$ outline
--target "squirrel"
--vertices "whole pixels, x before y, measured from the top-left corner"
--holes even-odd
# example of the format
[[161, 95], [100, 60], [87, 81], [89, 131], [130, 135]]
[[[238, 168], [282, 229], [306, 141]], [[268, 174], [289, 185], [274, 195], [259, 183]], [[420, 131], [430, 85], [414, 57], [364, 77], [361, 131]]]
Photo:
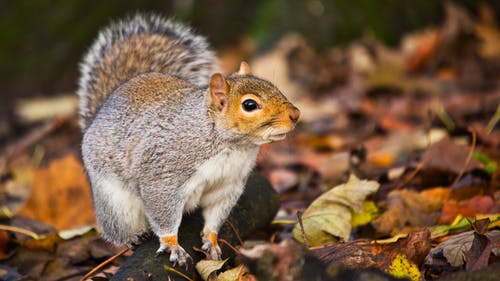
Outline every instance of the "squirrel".
[[296, 125], [301, 113], [272, 83], [252, 75], [248, 64], [242, 62], [238, 72], [226, 77], [218, 72], [217, 59], [205, 37], [196, 34], [188, 27], [157, 15], [139, 14], [114, 23], [101, 31], [80, 64], [81, 74], [78, 87], [80, 123], [83, 133], [81, 149], [84, 166], [90, 181], [98, 229], [104, 239], [118, 246], [130, 246], [139, 241], [143, 234], [154, 232], [161, 242], [157, 253], [170, 252], [169, 261], [184, 266], [190, 257], [178, 242], [178, 230], [183, 214], [201, 206], [204, 220], [202, 235], [202, 249], [206, 251], [211, 259], [221, 260], [221, 251], [217, 241], [217, 233], [242, 193], [246, 180], [256, 161], [259, 145], [283, 139]]

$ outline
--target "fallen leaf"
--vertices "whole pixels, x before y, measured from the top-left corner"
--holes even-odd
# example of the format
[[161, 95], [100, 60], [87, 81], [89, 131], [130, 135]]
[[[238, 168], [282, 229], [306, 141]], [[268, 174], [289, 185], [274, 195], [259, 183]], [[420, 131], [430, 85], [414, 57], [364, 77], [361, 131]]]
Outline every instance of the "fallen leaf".
[[319, 167], [318, 171], [322, 178], [325, 182], [338, 184], [341, 183], [341, 179], [346, 175], [349, 170], [350, 152], [339, 152], [333, 154]]
[[469, 271], [479, 270], [480, 269], [487, 266], [490, 255], [492, 251], [493, 245], [488, 237], [484, 234], [478, 233], [476, 230], [473, 234], [474, 237], [470, 248], [465, 254], [466, 266], [466, 270]]
[[[315, 200], [306, 210], [302, 216], [303, 225], [306, 238], [310, 246], [321, 245], [327, 243], [336, 242], [340, 238], [347, 242], [352, 228], [352, 216], [351, 211], [361, 212], [363, 208], [363, 202], [367, 196], [377, 191], [380, 184], [374, 181], [360, 180], [355, 176], [351, 175], [347, 183], [339, 185], [328, 191]], [[294, 238], [303, 243], [305, 242], [302, 237], [301, 226], [297, 223], [293, 230]]]
[[473, 158], [468, 161], [467, 160], [470, 150], [469, 146], [458, 144], [448, 137], [446, 137], [436, 143], [431, 145], [422, 156], [422, 160], [426, 162], [425, 168], [430, 169], [436, 169], [444, 172], [448, 172], [457, 175], [463, 170], [465, 165], [466, 165], [464, 172], [470, 171], [474, 169], [482, 169], [483, 167], [480, 162]]
[[46, 169], [33, 169], [32, 193], [26, 204], [19, 212], [20, 215], [49, 224], [60, 230], [72, 228], [83, 225], [88, 225], [95, 222], [89, 184], [83, 170], [81, 163], [74, 154], [69, 154], [66, 157], [52, 161]]
[[406, 36], [402, 39], [402, 48], [403, 53], [407, 59], [408, 69], [412, 71], [420, 71], [428, 62], [433, 57], [440, 38], [440, 31], [433, 29], [428, 29], [430, 30], [421, 31], [410, 34]]
[[474, 151], [473, 154], [473, 158], [477, 160], [482, 163], [485, 167], [486, 170], [490, 176], [494, 173], [497, 167], [496, 163], [490, 159], [486, 155], [476, 151]]
[[217, 271], [221, 269], [223, 265], [227, 262], [228, 258], [224, 260], [219, 260], [221, 261], [213, 260], [200, 260], [195, 266], [202, 279], [206, 281], [209, 280], [218, 280], [217, 277]]
[[452, 223], [448, 225], [441, 225], [434, 227], [432, 227], [432, 231], [431, 236], [433, 239], [441, 237], [448, 235], [451, 231], [454, 231], [467, 230], [471, 228], [471, 223], [469, 218], [464, 217], [461, 215], [457, 215]]
[[419, 270], [417, 266], [413, 263], [409, 261], [405, 255], [399, 253], [392, 261], [389, 268], [385, 271], [395, 277], [400, 278], [408, 278], [412, 281], [416, 281], [420, 280], [421, 275]]
[[73, 94], [47, 98], [39, 98], [23, 99], [17, 102], [15, 111], [21, 118], [28, 122], [32, 122], [51, 119], [57, 117], [74, 115], [78, 107], [78, 98]]
[[456, 216], [461, 215], [465, 217], [474, 217], [479, 214], [488, 214], [495, 213], [499, 211], [499, 207], [491, 197], [492, 196], [483, 196], [479, 195], [468, 199], [460, 201], [450, 200], [444, 203], [438, 222], [441, 224], [446, 224], [450, 223], [454, 220]]
[[[451, 236], [450, 238], [436, 246], [430, 251], [425, 260], [426, 266], [431, 267], [444, 257], [449, 264], [453, 267], [460, 267], [464, 265], [465, 261], [465, 256], [466, 252], [470, 250], [474, 239], [474, 231], [468, 231], [462, 233]], [[484, 234], [490, 239], [494, 239], [500, 237], [500, 230], [493, 230]], [[497, 249], [500, 245], [496, 245], [496, 247], [492, 248], [491, 251]]]
[[234, 281], [243, 280], [244, 275], [248, 273], [248, 269], [243, 265], [240, 265], [236, 267], [223, 272], [218, 275], [216, 279], [218, 281]]
[[411, 190], [396, 190], [389, 193], [385, 202], [386, 210], [380, 217], [372, 221], [372, 224], [378, 232], [388, 234], [394, 235], [411, 231], [413, 229], [434, 225], [439, 214], [438, 211], [443, 204], [438, 200], [429, 200], [429, 198]]
[[431, 230], [431, 235], [432, 239], [433, 239], [445, 236], [452, 232], [461, 232], [472, 229], [472, 223], [477, 220], [481, 220], [488, 219], [489, 223], [488, 225], [488, 229], [492, 229], [500, 225], [500, 214], [491, 214], [489, 215], [477, 215], [475, 219], [470, 217], [465, 217], [461, 215], [457, 215], [455, 219], [451, 224], [447, 225], [442, 225], [431, 227], [432, 231]]
[[429, 201], [438, 203], [442, 203], [444, 204], [449, 198], [452, 192], [450, 188], [440, 187], [434, 187], [436, 188], [431, 188], [423, 190], [419, 193], [421, 197], [425, 198]]
[[363, 210], [360, 212], [353, 212], [352, 215], [352, 228], [356, 228], [360, 226], [365, 225], [369, 223], [374, 219], [380, 215], [379, 209], [377, 207], [373, 201], [367, 201], [363, 202]]
[[418, 232], [413, 232], [403, 237], [400, 235], [390, 239], [382, 241], [378, 240], [368, 241], [365, 239], [360, 239], [344, 243], [338, 243], [333, 245], [327, 246], [312, 250], [315, 255], [322, 261], [329, 264], [336, 264], [340, 263], [345, 265], [350, 268], [368, 268], [373, 267], [384, 268], [388, 268], [391, 261], [398, 255], [402, 254], [408, 258], [412, 263], [419, 264], [424, 260], [431, 248], [430, 232], [426, 230]]
[[2, 260], [6, 258], [8, 248], [7, 246], [11, 239], [10, 239], [9, 235], [6, 231], [2, 230], [0, 230], [0, 260]]
[[80, 227], [72, 229], [60, 231], [58, 232], [59, 237], [65, 240], [68, 240], [76, 237], [81, 236], [89, 232], [94, 230], [94, 227], [90, 226], [82, 226], [84, 227]]

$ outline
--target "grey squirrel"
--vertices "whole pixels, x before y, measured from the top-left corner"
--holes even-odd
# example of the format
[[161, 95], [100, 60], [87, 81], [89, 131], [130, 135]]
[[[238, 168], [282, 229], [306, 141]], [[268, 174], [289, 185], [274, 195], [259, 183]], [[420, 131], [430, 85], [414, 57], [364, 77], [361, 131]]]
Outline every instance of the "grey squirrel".
[[170, 253], [170, 261], [183, 266], [190, 257], [178, 242], [177, 235], [183, 214], [201, 206], [205, 222], [202, 234], [202, 249], [208, 252], [212, 259], [221, 259], [221, 251], [217, 243], [217, 232], [242, 192], [247, 178], [255, 163], [259, 145], [283, 139], [296, 126], [300, 113], [272, 83], [251, 75], [249, 65], [242, 63], [238, 72], [227, 77], [217, 72], [217, 60], [204, 37], [195, 34], [188, 28], [158, 15], [137, 15], [113, 24], [102, 30], [81, 63], [81, 73], [78, 92], [80, 99], [80, 123], [83, 131], [82, 158], [91, 183], [95, 212], [99, 229], [104, 239], [116, 245], [126, 245], [137, 242], [141, 235], [152, 230], [160, 241], [159, 253], [165, 251]]

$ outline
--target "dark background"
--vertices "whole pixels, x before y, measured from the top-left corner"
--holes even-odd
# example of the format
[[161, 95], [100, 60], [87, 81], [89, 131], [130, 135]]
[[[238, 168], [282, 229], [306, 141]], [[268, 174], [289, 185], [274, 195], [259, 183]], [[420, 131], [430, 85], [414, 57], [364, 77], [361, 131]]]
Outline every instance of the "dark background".
[[[208, 37], [217, 50], [236, 44], [241, 38], [250, 37], [256, 44], [257, 50], [263, 51], [271, 47], [274, 42], [290, 31], [301, 32], [317, 50], [344, 44], [369, 33], [389, 45], [397, 45], [402, 35], [415, 29], [438, 24], [443, 20], [443, 1], [358, 0], [333, 0], [329, 1], [309, 0], [231, 1], [207, 0], [208, 1], [156, 0], [134, 1], [70, 0], [0, 1], [0, 66], [1, 92], [0, 115], [7, 113], [15, 99], [21, 97], [51, 95], [75, 91], [78, 72], [78, 61], [96, 35], [99, 28], [116, 19], [137, 11], [152, 11], [176, 18], [191, 25], [197, 30]], [[482, 1], [472, 0], [455, 1], [465, 7], [474, 14]], [[498, 16], [500, 9], [500, 1], [489, 0], [483, 2], [488, 2]]]

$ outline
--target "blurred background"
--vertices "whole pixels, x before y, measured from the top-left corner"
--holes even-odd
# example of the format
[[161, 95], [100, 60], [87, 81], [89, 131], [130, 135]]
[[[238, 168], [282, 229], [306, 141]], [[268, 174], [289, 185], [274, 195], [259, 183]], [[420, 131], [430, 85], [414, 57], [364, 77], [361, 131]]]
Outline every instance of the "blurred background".
[[[60, 1], [50, 0], [30, 1], [26, 0], [14, 1], [2, 0], [0, 4], [0, 68], [1, 94], [0, 115], [5, 117], [15, 99], [25, 97], [54, 95], [75, 90], [78, 73], [78, 63], [82, 55], [91, 43], [99, 29], [114, 19], [120, 18], [135, 11], [151, 11], [175, 17], [182, 21], [190, 24], [197, 30], [208, 37], [218, 51], [232, 47], [241, 46], [242, 42], [251, 42], [252, 52], [267, 50], [286, 33], [293, 31], [299, 32], [317, 50], [340, 45], [367, 34], [371, 35], [385, 43], [394, 46], [398, 44], [402, 35], [410, 31], [440, 24], [443, 20], [444, 6], [445, 1], [415, 1], [381, 0], [377, 1], [361, 0], [354, 5], [351, 0], [282, 0], [228, 1], [165, 0], [123, 1], [74, 0]], [[455, 0], [459, 5], [466, 8], [472, 15], [477, 14], [480, 3], [487, 2], [497, 16], [500, 12], [500, 1]]]

